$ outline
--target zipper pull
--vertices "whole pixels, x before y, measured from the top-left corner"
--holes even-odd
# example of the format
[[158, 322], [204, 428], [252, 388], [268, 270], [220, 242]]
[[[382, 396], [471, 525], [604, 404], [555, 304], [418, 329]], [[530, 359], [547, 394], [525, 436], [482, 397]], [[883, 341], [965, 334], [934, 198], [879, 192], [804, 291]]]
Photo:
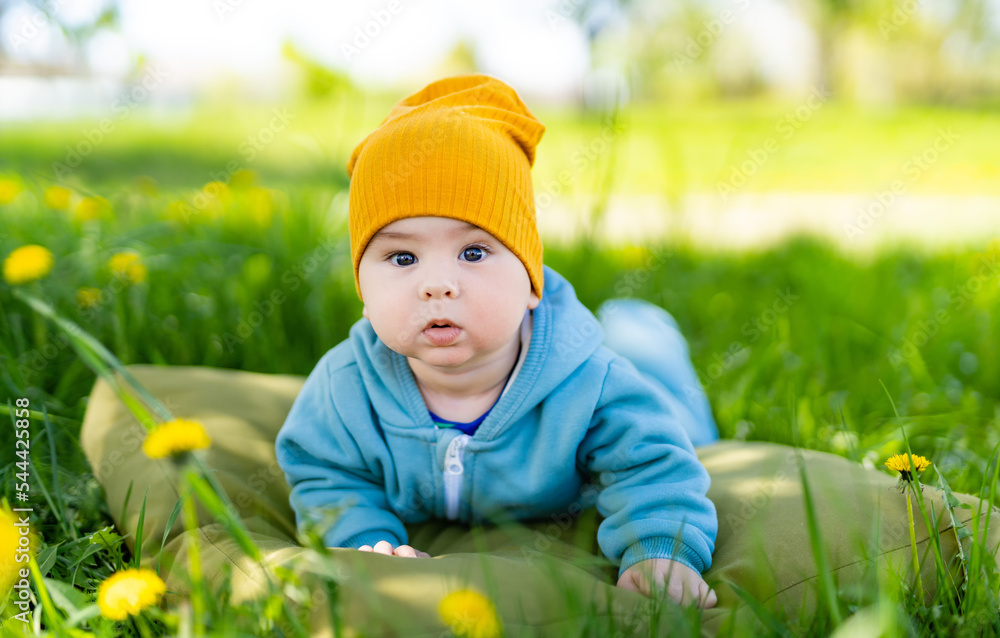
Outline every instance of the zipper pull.
[[464, 467], [462, 461], [462, 454], [469, 437], [468, 435], [460, 434], [450, 442], [446, 453], [444, 470], [446, 474], [460, 475], [464, 472]]
[[444, 462], [444, 477], [446, 517], [451, 520], [457, 519], [458, 515], [463, 469], [462, 454], [465, 446], [471, 437], [465, 434], [458, 434], [448, 445]]

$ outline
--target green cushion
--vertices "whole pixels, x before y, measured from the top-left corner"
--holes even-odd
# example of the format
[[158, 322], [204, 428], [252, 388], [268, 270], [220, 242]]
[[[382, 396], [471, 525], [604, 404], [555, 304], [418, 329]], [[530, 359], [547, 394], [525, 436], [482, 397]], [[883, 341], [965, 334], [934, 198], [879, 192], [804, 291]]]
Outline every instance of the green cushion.
[[[295, 520], [287, 501], [288, 487], [274, 456], [274, 438], [305, 378], [196, 367], [133, 366], [129, 371], [177, 416], [199, 420], [214, 440], [210, 448], [199, 453], [221, 483], [265, 556], [264, 565], [249, 560], [206, 512], [199, 511], [200, 529], [187, 533], [178, 519], [159, 557], [166, 524], [179, 496], [173, 464], [146, 458], [141, 449], [142, 429], [106, 383], [98, 381], [92, 393], [82, 430], [82, 445], [115, 515], [121, 512], [130, 483], [134, 483], [124, 520], [115, 521], [123, 534], [135, 532], [143, 496], [148, 491], [141, 562], [154, 566], [158, 557], [170, 591], [184, 594], [187, 550], [197, 543], [207, 579], [216, 584], [229, 572], [234, 602], [261, 594], [267, 568], [290, 561], [303, 551], [295, 542]], [[765, 443], [722, 441], [696, 450], [713, 479], [709, 495], [718, 508], [719, 532], [712, 567], [704, 576], [717, 590], [720, 605], [702, 615], [702, 634], [711, 635], [732, 623], [752, 633], [754, 615], [727, 583], [734, 583], [782, 617], [807, 617], [816, 604], [817, 567], [811, 549], [796, 455], [801, 453], [808, 475], [819, 526], [835, 581], [842, 588], [862, 581], [874, 568], [909, 574], [911, 552], [904, 496], [892, 489], [897, 481], [885, 472], [868, 470], [838, 456]], [[347, 623], [387, 623], [390, 630], [440, 632], [445, 628], [435, 614], [439, 600], [458, 586], [471, 585], [492, 596], [506, 628], [578, 631], [596, 620], [648, 622], [646, 598], [614, 586], [617, 569], [599, 554], [595, 534], [601, 517], [592, 509], [512, 528], [475, 529], [439, 520], [408, 527], [411, 545], [431, 554], [433, 559], [404, 559], [343, 549], [332, 550], [352, 586], [346, 587]], [[935, 505], [945, 560], [953, 558], [958, 548], [939, 492], [928, 487], [924, 497]], [[932, 595], [935, 576], [926, 527], [918, 520], [916, 529], [924, 586]], [[993, 549], [1000, 545], [1000, 526], [994, 525], [986, 544]], [[973, 511], [957, 509], [958, 521], [968, 522]], [[977, 508], [978, 499], [965, 495], [955, 496]], [[664, 620], [660, 632], [672, 627]]]

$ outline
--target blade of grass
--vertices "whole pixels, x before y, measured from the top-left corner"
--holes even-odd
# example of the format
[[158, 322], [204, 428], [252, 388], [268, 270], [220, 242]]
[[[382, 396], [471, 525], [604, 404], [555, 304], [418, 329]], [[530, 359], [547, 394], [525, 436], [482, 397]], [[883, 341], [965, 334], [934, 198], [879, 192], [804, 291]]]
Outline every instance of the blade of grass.
[[191, 497], [191, 489], [189, 485], [181, 495], [176, 502], [173, 510], [168, 518], [164, 531], [160, 549], [157, 556], [156, 571], [159, 573], [163, 551], [170, 533], [184, 505], [185, 500]]
[[66, 635], [62, 622], [52, 600], [49, 595], [44, 583], [44, 578], [41, 574], [37, 563], [34, 557], [29, 555], [29, 568], [39, 594], [43, 608], [43, 614], [48, 620], [54, 630], [57, 637], [61, 637]]
[[825, 600], [834, 621], [835, 626], [842, 622], [842, 617], [838, 604], [830, 564], [825, 552], [822, 538], [807, 476], [804, 460], [799, 449], [795, 448], [797, 461], [804, 497], [810, 543], [816, 564], [819, 571], [818, 578], [821, 598]]
[[250, 537], [241, 520], [234, 513], [232, 509], [225, 506], [217, 493], [205, 478], [192, 470], [188, 470], [185, 475], [187, 481], [196, 496], [209, 511], [226, 529], [247, 555], [253, 560], [259, 562], [261, 559], [260, 550]]
[[141, 507], [136, 530], [135, 545], [134, 544], [135, 550], [133, 555], [132, 566], [136, 568], [140, 567], [143, 539], [143, 535], [145, 512], [149, 488], [147, 488]]
[[986, 518], [983, 530], [983, 543], [987, 539], [989, 526], [991, 523], [991, 517], [993, 506], [997, 499], [997, 495], [998, 481], [1000, 481], [1000, 444], [997, 445], [992, 456], [995, 455], [996, 459], [994, 462], [994, 471], [992, 479], [990, 482], [990, 488], [986, 512]]
[[60, 542], [55, 545], [49, 546], [38, 552], [36, 559], [39, 565], [39, 570], [42, 576], [47, 576], [51, 568], [54, 564], [56, 560], [59, 546], [63, 543]]
[[[958, 556], [962, 571], [964, 583], [968, 585], [968, 569], [966, 556], [962, 544], [962, 538], [972, 535], [968, 529], [955, 518], [954, 508], [961, 505], [957, 498], [953, 494], [949, 484], [940, 471], [937, 475], [939, 485], [945, 495], [945, 508], [948, 513], [956, 539]], [[960, 535], [960, 530], [966, 532], [966, 536]]]
[[[194, 636], [202, 636], [204, 632], [204, 615], [206, 606], [204, 586], [201, 567], [199, 543], [191, 543], [188, 555], [188, 568], [191, 581], [191, 594], [190, 598], [193, 610], [194, 630]], [[193, 498], [181, 500], [185, 514], [185, 527], [188, 532], [193, 532], [198, 529], [198, 523], [196, 505]]]
[[749, 593], [731, 581], [723, 579], [722, 581], [732, 589], [743, 602], [747, 605], [757, 618], [775, 634], [784, 638], [790, 638], [795, 635], [790, 629]]
[[[59, 425], [68, 435], [73, 436], [73, 432], [70, 428], [77, 428], [81, 422], [71, 418], [49, 414], [48, 417], [54, 425]], [[0, 413], [5, 413], [13, 416], [15, 408], [9, 405], [0, 404]], [[39, 420], [43, 419], [43, 413], [35, 410], [29, 410], [29, 418]], [[78, 444], [78, 441], [74, 435], [74, 439]]]
[[[880, 383], [888, 398], [900, 428], [910, 466], [912, 470], [912, 483], [908, 487], [908, 492], [915, 495], [919, 510], [924, 521], [928, 536], [928, 543], [934, 551], [935, 563], [935, 570], [938, 584], [948, 584], [948, 571], [944, 564], [943, 555], [941, 550], [936, 518], [933, 521], [923, 495], [923, 487], [919, 480], [919, 475], [915, 470], [914, 455], [894, 402], [884, 383], [880, 379]], [[914, 570], [920, 592], [923, 592], [919, 563], [914, 555]], [[925, 600], [921, 600], [920, 605], [925, 604]], [[936, 591], [940, 592], [941, 588], [939, 586]], [[907, 504], [909, 508], [909, 495]]]
[[59, 508], [53, 500], [52, 496], [41, 474], [40, 470], [33, 457], [29, 461], [30, 467], [34, 469], [31, 476], [37, 484], [53, 515], [56, 519], [66, 538], [70, 536], [68, 524], [65, 519], [65, 513], [63, 509]]
[[130, 497], [134, 486], [134, 479], [131, 479], [123, 503], [119, 520], [122, 526], [122, 529], [124, 529], [127, 512], [128, 505], [130, 501]]
[[[110, 369], [119, 374], [148, 407], [141, 410], [144, 414], [149, 409], [162, 421], [169, 421], [173, 418], [169, 410], [140, 384], [121, 362], [99, 341], [75, 323], [59, 315], [50, 305], [15, 287], [13, 294], [30, 306], [33, 310], [49, 319], [66, 332], [74, 348], [89, 367], [111, 383], [118, 390], [117, 381], [109, 381], [115, 377], [107, 371]], [[156, 421], [150, 417], [142, 421]]]
[[[1000, 547], [991, 554], [987, 545], [994, 501], [996, 497], [997, 483], [1000, 478], [1000, 443], [992, 451], [987, 463], [987, 469], [984, 474], [989, 475], [989, 464], [993, 463], [993, 474], [987, 490], [985, 485], [981, 486], [976, 512], [972, 519], [972, 544], [970, 548], [970, 571], [978, 577], [974, 583], [978, 586], [968, 592], [962, 602], [965, 613], [976, 613], [984, 606], [997, 607], [1000, 596], [1000, 573], [997, 569], [998, 563], [997, 557]], [[996, 592], [991, 587], [991, 582], [996, 584]], [[986, 509], [984, 518], [983, 507], [985, 503]], [[979, 532], [982, 521], [982, 534]], [[996, 611], [1000, 615], [1000, 607]]]
[[[66, 507], [62, 497], [58, 475], [58, 461], [55, 442], [52, 429], [52, 425], [48, 417], [47, 410], [44, 405], [42, 411], [46, 434], [49, 443], [50, 465], [52, 480], [53, 492], [60, 512], [66, 512]], [[68, 528], [72, 535], [73, 539], [79, 538], [78, 530], [72, 521], [66, 519]]]

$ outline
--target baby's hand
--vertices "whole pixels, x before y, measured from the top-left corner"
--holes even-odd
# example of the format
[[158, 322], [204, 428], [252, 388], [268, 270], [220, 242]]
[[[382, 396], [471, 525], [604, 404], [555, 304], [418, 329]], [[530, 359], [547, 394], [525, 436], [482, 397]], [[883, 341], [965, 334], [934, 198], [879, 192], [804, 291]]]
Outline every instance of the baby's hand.
[[650, 596], [651, 588], [662, 592], [665, 587], [668, 596], [676, 603], [685, 606], [692, 602], [697, 602], [698, 607], [705, 609], [714, 607], [717, 603], [717, 595], [701, 577], [699, 573], [687, 566], [668, 559], [649, 559], [638, 563], [625, 570], [617, 584], [621, 588]]
[[376, 543], [374, 547], [367, 545], [362, 546], [357, 549], [361, 551], [373, 552], [404, 557], [412, 557], [429, 558], [430, 554], [416, 550], [408, 545], [401, 545], [394, 549], [388, 541], [383, 540]]

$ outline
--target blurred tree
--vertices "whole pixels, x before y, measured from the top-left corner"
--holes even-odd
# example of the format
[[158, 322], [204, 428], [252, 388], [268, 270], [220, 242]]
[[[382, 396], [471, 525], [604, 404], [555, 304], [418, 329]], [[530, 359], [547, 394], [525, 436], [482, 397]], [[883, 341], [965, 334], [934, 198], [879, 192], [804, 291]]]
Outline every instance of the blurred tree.
[[[995, 23], [991, 29], [990, 11], [998, 0], [941, 0], [932, 6], [921, 0], [780, 0], [812, 29], [817, 40], [816, 83], [841, 99], [864, 101], [892, 101], [898, 99], [961, 101], [963, 94], [995, 94], [1000, 83], [997, 47], [1000, 30]], [[687, 98], [753, 94], [767, 89], [747, 42], [727, 27], [736, 20], [723, 18], [748, 8], [746, 0], [676, 0], [667, 4], [654, 0], [561, 0], [551, 12], [558, 19], [572, 18], [582, 26], [590, 47], [593, 71], [617, 56], [617, 66], [627, 70], [625, 76], [632, 95], [656, 100], [680, 96]]]
[[[875, 82], [889, 82], [885, 90], [893, 93], [919, 91], [914, 97], [925, 99], [931, 95], [947, 93], [947, 85], [955, 80], [950, 75], [960, 69], [949, 68], [940, 58], [943, 44], [953, 36], [984, 46], [996, 38], [996, 33], [988, 28], [988, 0], [945, 0], [929, 10], [920, 0], [791, 0], [792, 4], [815, 30], [819, 44], [819, 81], [827, 90], [844, 97], [864, 99], [864, 95], [852, 94], [851, 85], [857, 86], [860, 77], [880, 63], [884, 66], [882, 78], [875, 78]], [[913, 78], [912, 66], [922, 67], [923, 87], [919, 89], [904, 78]], [[852, 49], [856, 53], [860, 47], [867, 49], [867, 54], [860, 57], [851, 55]], [[961, 66], [966, 68], [977, 61], [965, 59]], [[984, 66], [984, 60], [978, 60], [979, 66]]]
[[438, 65], [435, 71], [435, 75], [444, 76], [471, 73], [475, 72], [479, 69], [476, 59], [474, 45], [464, 38], [461, 38], [447, 55]]
[[[592, 68], [599, 78], [602, 65], [622, 70], [628, 94], [638, 99], [659, 101], [679, 98], [698, 99], [713, 96], [755, 93], [765, 88], [758, 67], [748, 53], [749, 44], [729, 29], [745, 6], [743, 2], [708, 3], [703, 0], [678, 0], [668, 3], [652, 0], [581, 0], [568, 4], [575, 9], [570, 15], [583, 27], [589, 43]], [[618, 90], [612, 83], [605, 81], [609, 91]]]
[[[92, 70], [87, 67], [85, 51], [87, 43], [103, 29], [117, 29], [120, 23], [119, 7], [115, 0], [102, 0], [90, 19], [78, 20], [76, 14], [71, 22], [59, 9], [67, 0], [22, 0], [18, 2], [0, 0], [0, 23], [4, 22], [19, 5], [32, 12], [32, 16], [23, 16], [19, 22], [7, 25], [8, 35], [0, 45], [0, 74], [6, 68], [17, 68], [22, 73], [25, 69], [36, 75], [73, 74], [87, 74]], [[65, 39], [70, 51], [62, 63], [46, 63], [39, 60], [24, 60], [17, 54], [37, 33], [48, 25], [54, 27]]]
[[300, 71], [302, 79], [302, 91], [306, 98], [312, 100], [321, 100], [354, 90], [354, 86], [347, 74], [334, 70], [311, 58], [301, 51], [291, 41], [286, 41], [282, 47], [282, 55], [293, 64]]

